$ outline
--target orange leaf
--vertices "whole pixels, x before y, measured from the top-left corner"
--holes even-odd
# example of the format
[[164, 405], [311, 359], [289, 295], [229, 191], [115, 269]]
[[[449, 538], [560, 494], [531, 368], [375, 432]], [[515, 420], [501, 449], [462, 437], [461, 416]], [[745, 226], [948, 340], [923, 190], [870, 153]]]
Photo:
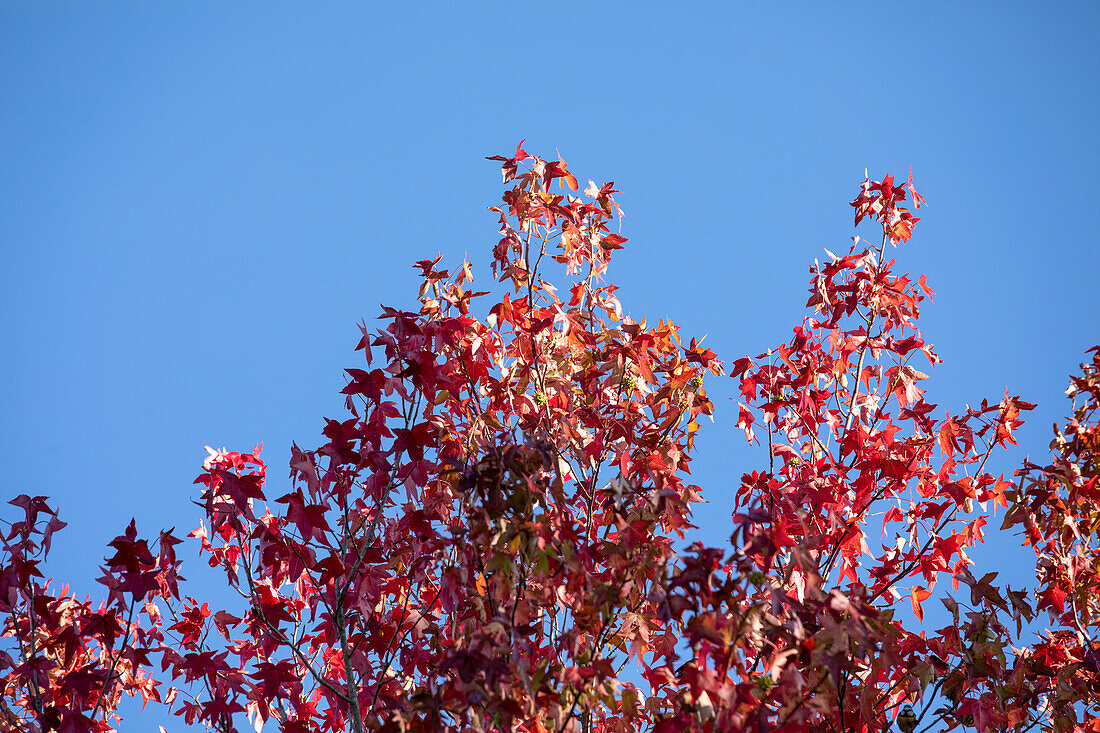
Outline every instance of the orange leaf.
[[925, 589], [921, 586], [914, 586], [911, 593], [910, 599], [914, 614], [918, 617], [918, 621], [923, 622], [923, 610], [921, 603], [931, 595], [931, 591]]

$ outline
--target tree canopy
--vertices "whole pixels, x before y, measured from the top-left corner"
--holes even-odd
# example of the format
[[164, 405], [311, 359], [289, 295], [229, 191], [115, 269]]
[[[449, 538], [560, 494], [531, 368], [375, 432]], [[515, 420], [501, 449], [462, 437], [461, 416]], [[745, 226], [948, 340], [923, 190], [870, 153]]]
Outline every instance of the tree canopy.
[[[911, 243], [923, 199], [908, 182], [863, 180], [852, 204], [858, 233], [845, 254], [813, 266], [806, 315], [785, 342], [729, 365], [669, 320], [634, 320], [623, 311], [608, 268], [624, 244], [614, 182], [581, 186], [564, 161], [533, 157], [519, 146], [512, 156], [497, 156], [506, 189], [498, 206], [499, 240], [491, 252], [496, 288], [478, 292], [470, 262], [444, 269], [440, 257], [415, 263], [422, 280], [417, 311], [384, 308], [379, 330], [361, 326], [359, 366], [347, 369], [343, 418], [326, 420], [318, 447], [291, 449], [289, 482], [270, 482], [259, 446], [250, 452], [210, 449], [197, 481], [202, 517], [190, 536], [240, 601], [224, 608], [184, 579], [175, 535], [142, 538], [133, 521], [110, 545], [95, 603], [45, 578], [45, 559], [63, 522], [45, 497], [18, 496], [2, 527], [0, 729], [14, 731], [110, 731], [119, 725], [124, 694], [166, 707], [165, 719], [229, 732], [244, 724], [281, 731], [870, 731], [935, 729], [1100, 731], [1100, 626], [1099, 346], [1070, 386], [1073, 415], [1054, 437], [1049, 466], [1028, 463], [1007, 477], [989, 465], [1035, 405], [1010, 395], [951, 412], [925, 401], [923, 384], [940, 359], [918, 328], [921, 303], [933, 293], [925, 279], [895, 272], [894, 247]], [[705, 385], [721, 377], [738, 380], [737, 426], [766, 459], [741, 475], [726, 545], [708, 546], [692, 533], [692, 510], [706, 489], [691, 482], [696, 433], [715, 409]], [[1012, 589], [968, 556], [996, 512], [1036, 553], [1036, 586]], [[952, 621], [942, 629], [924, 627], [925, 603], [941, 601]]]

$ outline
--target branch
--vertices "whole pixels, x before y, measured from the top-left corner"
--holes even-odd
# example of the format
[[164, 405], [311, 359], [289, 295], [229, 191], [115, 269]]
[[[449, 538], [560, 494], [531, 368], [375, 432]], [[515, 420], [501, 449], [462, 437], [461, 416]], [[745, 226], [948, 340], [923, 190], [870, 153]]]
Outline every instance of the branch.
[[[387, 646], [387, 653], [389, 657], [384, 665], [382, 670], [379, 675], [380, 678], [372, 699], [371, 707], [369, 712], [373, 713], [376, 704], [383, 684], [385, 680], [381, 679], [389, 669], [396, 654], [412, 626], [407, 628], [401, 632], [400, 637], [396, 646], [394, 646], [394, 641], [398, 636], [398, 632], [407, 617], [407, 612], [409, 595], [406, 595], [403, 611], [402, 620]], [[438, 599], [439, 594], [439, 590], [437, 590], [431, 601], [425, 606], [429, 611]], [[394, 650], [390, 653], [391, 646]]]
[[350, 705], [351, 701], [348, 694], [341, 691], [325, 679], [313, 666], [311, 662], [303, 652], [288, 638], [282, 630], [271, 623], [267, 618], [260, 603], [256, 602], [255, 587], [250, 567], [250, 563], [246, 562], [245, 566], [247, 579], [250, 587], [250, 597], [253, 611], [279, 643], [289, 648], [293, 655], [297, 657], [302, 665], [306, 668], [317, 682], [346, 703]]
[[[911, 561], [877, 592], [868, 599], [868, 603], [872, 603], [880, 597], [896, 583], [909, 575], [917, 565], [933, 542], [938, 537], [938, 533], [955, 517], [962, 505], [956, 504], [949, 513], [940, 519], [930, 532], [928, 538]], [[976, 476], [981, 475], [996, 443], [991, 441], [987, 446], [984, 456], [975, 473]], [[998, 422], [1003, 421], [1005, 412], [1002, 408]]]
[[825, 681], [829, 676], [827, 671], [823, 673], [821, 678], [809, 692], [801, 698], [799, 702], [789, 711], [775, 728], [783, 728], [786, 724], [797, 711], [803, 707], [807, 700], [809, 700]]
[[[30, 664], [35, 653], [33, 641], [34, 634], [33, 611], [29, 612], [33, 615], [28, 616], [28, 629], [31, 640], [28, 650], [20, 630], [18, 620], [13, 609], [9, 613], [12, 619], [12, 624], [20, 650], [21, 658], [25, 664]], [[43, 712], [40, 686], [37, 679], [37, 669], [31, 664], [30, 688], [32, 709], [37, 716], [41, 716]]]
[[103, 687], [91, 716], [94, 719], [98, 713], [108, 693], [109, 687], [114, 681], [117, 664], [128, 643], [132, 627], [132, 622], [134, 610], [136, 603], [136, 597], [132, 597], [129, 605], [126, 632], [117, 656], [112, 654], [110, 649], [108, 649], [108, 654], [113, 660]]

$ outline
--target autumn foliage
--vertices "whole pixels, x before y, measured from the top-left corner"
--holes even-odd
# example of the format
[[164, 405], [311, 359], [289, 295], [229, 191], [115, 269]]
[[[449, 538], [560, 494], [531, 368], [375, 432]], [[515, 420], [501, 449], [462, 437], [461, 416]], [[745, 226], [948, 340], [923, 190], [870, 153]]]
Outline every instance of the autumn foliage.
[[[221, 732], [250, 727], [287, 731], [877, 731], [889, 729], [903, 704], [913, 705], [919, 729], [1100, 731], [1100, 553], [1100, 435], [1100, 350], [1073, 384], [1074, 416], [1055, 438], [1050, 466], [1025, 464], [1017, 478], [991, 468], [1032, 405], [1012, 395], [953, 413], [925, 401], [922, 383], [940, 359], [918, 329], [919, 305], [933, 293], [923, 279], [895, 273], [891, 249], [912, 239], [922, 199], [909, 182], [865, 180], [851, 206], [876, 232], [813, 268], [807, 315], [785, 343], [730, 365], [740, 401], [726, 405], [763, 460], [740, 479], [726, 546], [706, 546], [693, 534], [692, 507], [704, 496], [689, 471], [701, 419], [715, 410], [705, 387], [725, 373], [716, 355], [668, 321], [635, 320], [624, 313], [607, 270], [624, 243], [614, 183], [581, 187], [564, 162], [532, 157], [521, 148], [500, 162], [505, 185], [491, 267], [502, 293], [477, 292], [470, 262], [445, 270], [439, 259], [420, 261], [419, 311], [383, 309], [381, 329], [361, 328], [359, 366], [347, 370], [344, 417], [326, 420], [318, 448], [292, 448], [289, 481], [269, 481], [260, 452], [210, 451], [198, 480], [203, 517], [190, 536], [240, 601], [225, 608], [182, 580], [175, 536], [140, 539], [133, 522], [111, 545], [103, 566], [104, 600], [94, 603], [44, 580], [43, 562], [62, 523], [43, 497], [20, 496], [2, 529], [0, 731], [108, 731], [117, 728], [123, 695], [165, 707], [164, 725], [200, 724]], [[1036, 553], [1037, 584], [1029, 590], [1005, 588], [967, 556], [997, 511]], [[943, 603], [944, 628], [925, 626], [927, 603]]]

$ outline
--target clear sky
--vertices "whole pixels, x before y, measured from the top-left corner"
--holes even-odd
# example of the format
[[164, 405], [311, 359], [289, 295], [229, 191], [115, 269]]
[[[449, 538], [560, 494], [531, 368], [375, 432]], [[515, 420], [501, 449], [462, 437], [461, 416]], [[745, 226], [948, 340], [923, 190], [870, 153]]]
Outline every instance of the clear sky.
[[[530, 152], [562, 155], [580, 179], [616, 180], [630, 241], [611, 271], [633, 316], [670, 317], [729, 361], [784, 341], [802, 317], [810, 262], [849, 243], [852, 199], [867, 167], [873, 177], [910, 170], [928, 203], [912, 244], [898, 250], [899, 269], [925, 273], [937, 294], [921, 325], [945, 361], [927, 384], [942, 410], [1012, 392], [1040, 405], [1017, 450], [999, 457], [995, 470], [1010, 473], [1025, 453], [1045, 457], [1052, 422], [1065, 414], [1067, 376], [1099, 340], [1097, 221], [1098, 3], [787, 3], [511, 3], [121, 3], [99, 4], [4, 2], [0, 12], [0, 457], [3, 494], [49, 494], [71, 526], [56, 539], [51, 572], [86, 591], [107, 543], [133, 515], [147, 535], [172, 525], [183, 535], [199, 521], [193, 484], [208, 444], [246, 450], [263, 440], [275, 483], [283, 480], [290, 441], [317, 446], [323, 417], [341, 416], [342, 368], [356, 365], [357, 320], [375, 318], [380, 303], [412, 308], [416, 294], [412, 261], [442, 253], [451, 264], [468, 254], [485, 283], [496, 224], [485, 208], [500, 199], [499, 169], [483, 156], [511, 152], [523, 137]], [[745, 450], [735, 429], [734, 382], [707, 383], [720, 414], [703, 432], [695, 474], [715, 508], [700, 519], [706, 540], [719, 543], [727, 536], [729, 499], [742, 472], [764, 465], [764, 449]], [[983, 557], [1022, 582], [1031, 574], [1013, 540], [993, 540]]]

